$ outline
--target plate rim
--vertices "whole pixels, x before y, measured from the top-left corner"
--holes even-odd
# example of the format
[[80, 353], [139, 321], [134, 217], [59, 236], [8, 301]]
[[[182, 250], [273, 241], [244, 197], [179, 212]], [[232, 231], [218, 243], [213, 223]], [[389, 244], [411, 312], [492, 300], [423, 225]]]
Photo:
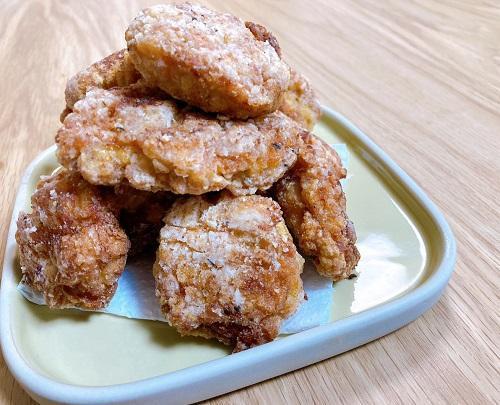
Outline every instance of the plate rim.
[[[439, 298], [453, 272], [456, 259], [456, 244], [452, 231], [443, 214], [411, 177], [402, 169], [374, 142], [344, 116], [330, 108], [322, 106], [324, 117], [332, 119], [356, 136], [357, 141], [377, 159], [383, 162], [390, 175], [408, 191], [433, 222], [443, 241], [443, 250], [435, 271], [420, 285], [401, 296], [375, 307], [340, 320], [289, 336], [285, 339], [279, 340], [242, 352], [150, 378], [126, 383], [99, 387], [68, 384], [56, 381], [39, 373], [30, 367], [16, 347], [11, 329], [9, 299], [10, 287], [16, 286], [11, 264], [16, 250], [11, 245], [14, 238], [17, 217], [20, 207], [23, 188], [27, 187], [29, 178], [34, 169], [44, 156], [56, 150], [56, 144], [43, 151], [29, 164], [22, 177], [14, 205], [6, 243], [0, 291], [0, 344], [5, 361], [11, 373], [30, 395], [39, 400], [69, 403], [107, 403], [159, 398], [169, 393], [181, 395], [170, 397], [175, 402], [182, 403], [201, 400], [218, 395], [300, 368], [359, 346], [393, 331], [414, 320], [433, 305]], [[359, 332], [359, 324], [376, 326], [383, 320], [389, 320], [382, 334], [368, 332], [357, 337], [353, 335], [353, 342], [337, 342], [337, 349], [328, 348], [327, 344], [340, 337]], [[303, 352], [301, 356], [291, 356], [300, 349], [304, 350], [311, 346], [319, 348], [318, 353]], [[204, 385], [195, 392], [189, 387], [201, 381]], [[235, 370], [243, 371], [251, 368], [253, 372], [251, 377], [248, 372], [235, 376]], [[271, 364], [276, 359], [283, 359], [281, 364]], [[261, 367], [266, 361], [269, 368]], [[224, 375], [233, 377], [223, 380]]]

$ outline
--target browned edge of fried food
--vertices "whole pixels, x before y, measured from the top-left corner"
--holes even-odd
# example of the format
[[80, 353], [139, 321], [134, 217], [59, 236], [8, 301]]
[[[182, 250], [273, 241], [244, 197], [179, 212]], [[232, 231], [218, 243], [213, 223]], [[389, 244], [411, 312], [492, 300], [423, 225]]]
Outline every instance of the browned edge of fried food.
[[252, 33], [256, 39], [262, 42], [268, 42], [274, 49], [280, 58], [282, 57], [281, 47], [280, 49], [279, 43], [275, 36], [270, 32], [263, 26], [259, 24], [253, 22], [247, 21], [245, 25]]

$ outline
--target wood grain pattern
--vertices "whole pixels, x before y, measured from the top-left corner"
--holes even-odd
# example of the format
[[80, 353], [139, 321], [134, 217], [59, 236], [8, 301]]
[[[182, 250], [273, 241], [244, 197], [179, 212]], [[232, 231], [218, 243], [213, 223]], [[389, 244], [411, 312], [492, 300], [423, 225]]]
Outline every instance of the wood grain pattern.
[[[445, 213], [456, 235], [459, 255], [455, 273], [441, 301], [421, 318], [397, 332], [355, 350], [306, 368], [210, 401], [214, 404], [245, 403], [500, 403], [500, 313], [500, 205], [500, 4], [497, 0], [347, 1], [319, 0], [308, 2], [298, 0], [234, 1], [212, 0], [205, 3], [266, 25], [277, 35], [288, 60], [311, 79], [323, 102], [344, 114], [377, 142], [417, 181]], [[68, 76], [124, 45], [123, 32], [128, 20], [151, 1], [68, 1], [4, 0], [0, 6], [0, 180], [4, 190], [0, 195], [1, 261], [16, 188], [24, 168], [41, 150], [52, 144], [63, 102], [63, 90]], [[32, 402], [11, 376], [0, 356], [0, 403], [24, 404]]]

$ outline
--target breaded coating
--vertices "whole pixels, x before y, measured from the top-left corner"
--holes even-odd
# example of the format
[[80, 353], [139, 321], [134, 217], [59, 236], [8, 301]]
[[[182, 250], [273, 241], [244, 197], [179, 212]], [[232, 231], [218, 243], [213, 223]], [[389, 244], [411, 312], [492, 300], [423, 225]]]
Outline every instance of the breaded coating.
[[112, 298], [117, 287], [117, 281], [124, 269], [130, 242], [121, 228], [116, 217], [117, 211], [102, 193], [101, 189], [84, 181], [79, 174], [62, 170], [57, 173], [40, 181], [31, 199], [32, 213], [20, 213], [17, 225], [16, 240], [18, 244], [23, 283], [44, 296], [47, 305], [52, 308], [76, 307], [94, 310], [104, 308]]
[[288, 66], [280, 59], [278, 42], [264, 27], [245, 22], [230, 14], [220, 13], [197, 4], [183, 3], [181, 4], [157, 5], [142, 11], [130, 24], [125, 34], [131, 59], [144, 78], [153, 86], [157, 86], [173, 97], [198, 107], [207, 112], [216, 112], [235, 118], [245, 119], [249, 117], [255, 117], [275, 111], [278, 107], [283, 93], [287, 88], [290, 75]]
[[129, 258], [143, 253], [157, 250], [159, 233], [163, 225], [163, 218], [166, 212], [170, 207], [175, 199], [174, 195], [168, 192], [150, 192], [134, 189], [130, 185], [123, 183], [113, 188], [108, 197], [113, 205], [119, 210], [118, 218], [121, 225], [130, 240], [131, 246], [128, 254]]
[[127, 49], [122, 49], [93, 64], [69, 79], [65, 90], [66, 104], [67, 109], [63, 112], [61, 120], [73, 109], [75, 103], [84, 97], [88, 90], [92, 88], [100, 88], [107, 89], [115, 87], [125, 87], [138, 81], [141, 77], [134, 65], [131, 61]]
[[223, 196], [199, 196], [180, 199], [166, 215], [160, 237], [160, 244], [154, 269], [156, 281], [156, 292], [167, 320], [183, 335], [192, 335], [217, 339], [227, 345], [233, 345], [235, 352], [271, 341], [278, 335], [281, 322], [295, 312], [304, 297], [301, 275], [304, 260], [297, 252], [291, 236], [286, 227], [278, 204], [269, 198], [255, 195], [251, 196], [233, 197], [227, 194]]
[[294, 120], [307, 130], [312, 130], [319, 119], [321, 115], [321, 107], [309, 82], [304, 76], [292, 69], [290, 83], [287, 90], [284, 94], [279, 110], [281, 111]]
[[[86, 92], [91, 88], [100, 88], [107, 89], [115, 87], [126, 87], [141, 80], [141, 76], [133, 64], [126, 50], [121, 50], [110, 55], [71, 78], [68, 82], [66, 90], [66, 97], [67, 107], [61, 114], [60, 119], [62, 123], [65, 117], [72, 111], [75, 102], [85, 97]], [[305, 77], [293, 69], [290, 69], [290, 80], [287, 90], [283, 93], [280, 104], [278, 109], [291, 118], [306, 129], [312, 130], [321, 115], [320, 105], [310, 84]], [[262, 26], [248, 21], [246, 25], [260, 41], [268, 41], [281, 58], [281, 51], [275, 38]]]
[[251, 194], [268, 188], [292, 166], [296, 159], [301, 129], [295, 122], [280, 112], [247, 121], [237, 121], [221, 119], [181, 107], [176, 101], [146, 96], [137, 97], [135, 88], [116, 88], [111, 90], [94, 89], [88, 92], [85, 98], [74, 105], [74, 112], [68, 115], [56, 137], [58, 159], [64, 167], [80, 171], [83, 177], [92, 184], [115, 185], [127, 180], [133, 188], [151, 191], [165, 190], [180, 194], [200, 194], [227, 188], [234, 194]]
[[346, 278], [350, 275], [359, 261], [360, 255], [355, 245], [356, 236], [353, 224], [347, 217], [345, 196], [339, 180], [345, 177], [346, 173], [336, 152], [324, 142], [312, 134], [305, 131], [302, 136], [304, 143], [299, 152], [297, 163], [276, 185], [274, 189], [274, 194], [284, 213], [284, 217], [291, 232], [296, 239], [303, 255], [312, 257], [319, 273], [336, 281]]

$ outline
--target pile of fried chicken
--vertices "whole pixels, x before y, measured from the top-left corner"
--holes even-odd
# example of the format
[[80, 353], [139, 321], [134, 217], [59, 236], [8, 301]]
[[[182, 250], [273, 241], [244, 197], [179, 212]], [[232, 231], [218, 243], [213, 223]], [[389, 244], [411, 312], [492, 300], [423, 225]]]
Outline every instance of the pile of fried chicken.
[[23, 283], [44, 297], [47, 305], [54, 308], [104, 309], [112, 298], [128, 257], [156, 250], [156, 261], [152, 270], [156, 283], [156, 294], [167, 321], [182, 334], [215, 338], [239, 351], [274, 340], [284, 319], [294, 313], [305, 297], [301, 277], [305, 256], [313, 260], [318, 273], [335, 281], [350, 277], [359, 259], [353, 225], [346, 216], [346, 203], [340, 180], [347, 175], [336, 152], [310, 132], [320, 115], [320, 107], [307, 80], [284, 62], [277, 39], [264, 27], [193, 3], [158, 5], [144, 10], [131, 22], [125, 34], [127, 47], [90, 66], [70, 79], [66, 89], [66, 108], [61, 117], [62, 126], [56, 134], [57, 157], [62, 167], [39, 182], [31, 200], [32, 212], [19, 214], [17, 235]]

